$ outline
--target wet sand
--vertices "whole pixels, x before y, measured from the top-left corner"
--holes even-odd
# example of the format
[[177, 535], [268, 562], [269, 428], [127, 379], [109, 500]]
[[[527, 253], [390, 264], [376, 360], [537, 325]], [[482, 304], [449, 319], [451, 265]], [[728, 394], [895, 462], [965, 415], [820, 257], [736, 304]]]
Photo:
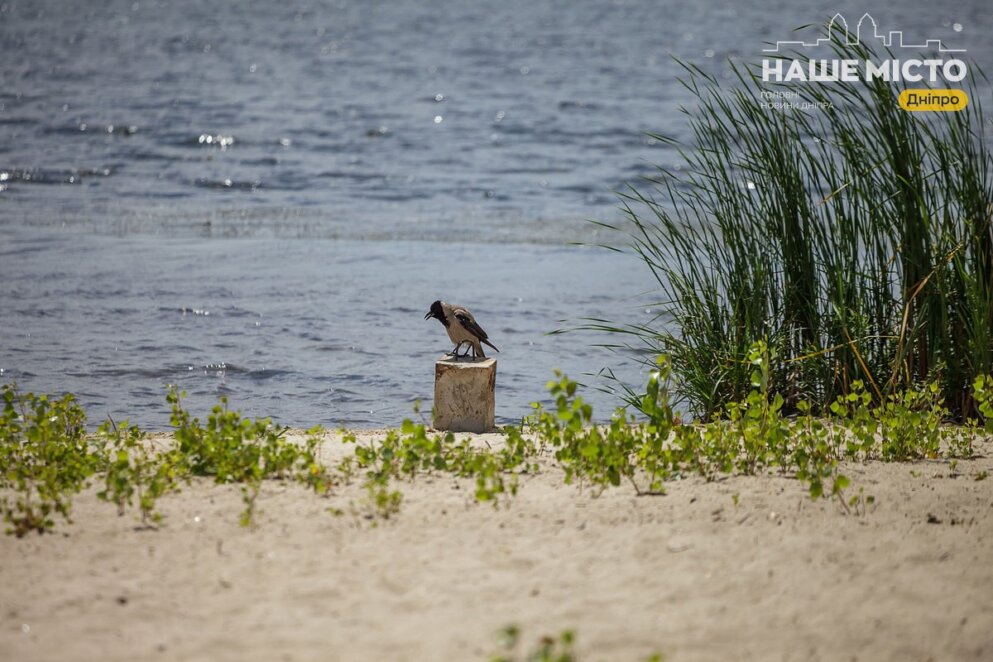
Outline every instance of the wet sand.
[[[473, 502], [471, 481], [428, 476], [398, 486], [405, 493], [401, 513], [375, 526], [356, 511], [365, 493], [356, 482], [323, 500], [292, 484], [270, 481], [263, 487], [257, 528], [243, 530], [237, 522], [241, 504], [239, 488], [200, 481], [159, 502], [165, 519], [158, 530], [141, 529], [133, 513], [121, 517], [90, 488], [76, 499], [73, 525], [58, 525], [55, 535], [0, 539], [0, 660], [485, 660], [500, 650], [497, 630], [512, 623], [520, 626], [527, 645], [568, 628], [575, 630], [580, 660], [641, 660], [657, 650], [668, 660], [989, 660], [993, 656], [993, 477], [975, 480], [984, 471], [993, 473], [993, 444], [984, 443], [974, 461], [849, 465], [844, 472], [876, 500], [864, 516], [846, 515], [835, 501], [810, 502], [801, 483], [778, 476], [739, 477], [708, 483], [696, 478], [670, 483], [665, 497], [638, 497], [626, 486], [600, 494], [562, 483], [562, 473], [548, 461], [542, 474], [523, 479], [519, 494], [498, 508]], [[329, 461], [345, 452], [332, 436], [324, 450]], [[500, 437], [483, 435], [479, 440], [497, 443]]]

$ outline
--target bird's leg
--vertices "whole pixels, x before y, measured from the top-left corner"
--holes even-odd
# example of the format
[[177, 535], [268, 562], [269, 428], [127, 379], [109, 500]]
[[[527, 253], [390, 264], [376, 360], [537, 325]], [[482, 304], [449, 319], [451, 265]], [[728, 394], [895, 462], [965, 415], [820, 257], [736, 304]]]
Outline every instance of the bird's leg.
[[458, 352], [461, 347], [464, 343], [464, 341], [458, 343], [453, 350], [451, 354], [454, 358], [459, 358], [459, 356]]

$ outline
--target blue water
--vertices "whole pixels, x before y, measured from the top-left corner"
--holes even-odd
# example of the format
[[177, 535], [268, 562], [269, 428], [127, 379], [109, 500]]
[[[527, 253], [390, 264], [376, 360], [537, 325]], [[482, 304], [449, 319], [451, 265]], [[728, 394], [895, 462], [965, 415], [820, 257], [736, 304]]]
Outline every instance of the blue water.
[[[157, 239], [139, 235], [120, 238], [18, 230], [0, 255], [11, 276], [5, 279], [3, 377], [24, 387], [73, 391], [99, 418], [107, 414], [158, 427], [166, 426], [165, 383], [177, 384], [191, 393], [191, 407], [202, 411], [224, 394], [243, 411], [274, 416], [289, 425], [385, 425], [399, 422], [420, 398], [429, 412], [436, 358], [451, 348], [441, 324], [423, 318], [431, 302], [444, 292], [452, 301], [469, 303], [498, 349], [498, 413], [506, 422], [526, 413], [529, 400], [538, 398], [556, 366], [578, 377], [611, 361], [607, 352], [590, 347], [597, 337], [546, 336], [568, 314], [583, 316], [631, 311], [635, 304], [603, 293], [602, 272], [615, 271], [610, 281], [621, 292], [635, 292], [644, 284], [640, 269], [630, 269], [630, 260], [599, 251], [537, 245], [265, 239], [215, 240]], [[649, 314], [638, 308], [639, 320]]]
[[[223, 394], [248, 413], [274, 416], [286, 424], [393, 425], [420, 399], [430, 407], [434, 358], [448, 347], [440, 326], [422, 319], [430, 302], [439, 297], [471, 306], [499, 348], [498, 419], [509, 422], [526, 413], [556, 365], [576, 376], [609, 367], [632, 383], [643, 379], [636, 357], [594, 347], [609, 340], [594, 334], [543, 335], [586, 315], [641, 322], [657, 314], [648, 272], [632, 258], [569, 244], [617, 242], [586, 221], [620, 219], [615, 191], [679, 157], [644, 134], [650, 130], [686, 138], [681, 106], [691, 104], [672, 54], [725, 78], [727, 57], [755, 61], [766, 42], [789, 38], [793, 28], [840, 11], [853, 19], [870, 10], [883, 30], [901, 29], [910, 37], [943, 39], [991, 69], [993, 18], [986, 1], [881, 3], [719, 2], [360, 2], [15, 2], [0, 2], [0, 379], [35, 391], [74, 391], [97, 418], [107, 413], [152, 427], [166, 427], [165, 387], [174, 382], [190, 392], [190, 406], [203, 410]], [[597, 409], [605, 415], [618, 399], [590, 390]]]

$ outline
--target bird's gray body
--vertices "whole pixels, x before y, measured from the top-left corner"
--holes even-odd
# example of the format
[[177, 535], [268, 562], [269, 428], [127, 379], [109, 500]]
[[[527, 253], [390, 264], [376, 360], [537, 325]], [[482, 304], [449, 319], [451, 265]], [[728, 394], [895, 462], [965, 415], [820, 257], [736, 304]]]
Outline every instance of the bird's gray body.
[[485, 357], [481, 344], [485, 343], [496, 351], [500, 351], [488, 340], [488, 335], [479, 325], [470, 311], [464, 307], [447, 303], [442, 301], [435, 301], [425, 319], [433, 317], [439, 320], [445, 328], [449, 338], [456, 345], [452, 355], [458, 356], [458, 350], [464, 344], [470, 344], [474, 357]]

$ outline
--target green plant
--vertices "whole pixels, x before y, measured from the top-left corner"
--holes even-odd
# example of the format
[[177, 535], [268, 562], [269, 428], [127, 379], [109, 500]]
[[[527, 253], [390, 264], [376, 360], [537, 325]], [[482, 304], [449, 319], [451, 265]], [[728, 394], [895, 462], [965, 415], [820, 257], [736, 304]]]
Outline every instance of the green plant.
[[[634, 480], [636, 493], [646, 495], [660, 495], [665, 493], [664, 480], [671, 477], [675, 456], [670, 440], [674, 432], [677, 440], [682, 432], [689, 429], [680, 427], [673, 412], [670, 394], [671, 365], [667, 356], [658, 357], [655, 370], [650, 373], [640, 409], [647, 418], [640, 441], [636, 442], [639, 447], [634, 449], [635, 463], [644, 473], [646, 487], [642, 490]], [[612, 419], [612, 434], [616, 434], [616, 424], [622, 420], [619, 411]], [[632, 417], [629, 422], [629, 427], [635, 425], [635, 421]]]
[[[521, 653], [518, 649], [521, 644], [521, 629], [516, 625], [509, 625], [500, 630], [499, 637], [501, 644], [502, 652], [490, 658], [491, 662], [575, 662], [578, 658], [574, 650], [576, 637], [574, 630], [563, 630], [556, 637], [546, 636], [541, 637], [527, 652]], [[663, 656], [659, 653], [654, 653], [647, 658], [646, 662], [662, 662]]]
[[973, 383], [973, 396], [977, 409], [982, 416], [985, 422], [985, 431], [989, 434], [993, 434], [993, 377], [989, 374], [984, 374], [976, 377]]
[[366, 503], [368, 509], [367, 518], [372, 519], [380, 518], [385, 520], [398, 513], [402, 504], [403, 494], [397, 490], [391, 490], [387, 480], [369, 477], [364, 483], [367, 494]]
[[554, 457], [565, 472], [565, 482], [569, 484], [575, 480], [588, 480], [602, 490], [606, 486], [620, 484], [622, 478], [630, 479], [633, 467], [630, 462], [630, 455], [634, 448], [633, 441], [634, 433], [620, 430], [624, 424], [617, 421], [618, 415], [626, 422], [623, 412], [617, 413], [606, 431], [597, 426], [591, 426], [593, 410], [577, 393], [578, 384], [556, 370], [556, 379], [549, 382], [547, 387], [555, 402], [556, 412], [545, 411], [539, 403], [534, 403], [535, 412], [526, 423], [543, 443], [554, 449]]
[[445, 472], [456, 476], [476, 479], [475, 498], [479, 501], [488, 501], [498, 505], [500, 494], [517, 494], [518, 474], [537, 471], [537, 463], [532, 460], [537, 451], [530, 440], [522, 435], [520, 429], [509, 427], [505, 429], [505, 445], [498, 450], [476, 447], [467, 439], [457, 443], [452, 433], [429, 435], [424, 424], [405, 419], [399, 430], [390, 430], [382, 440], [371, 439], [360, 445], [354, 435], [345, 434], [344, 441], [355, 444], [353, 456], [342, 461], [339, 467], [344, 468], [351, 474], [353, 466], [366, 471], [366, 484], [368, 489], [386, 490], [390, 480], [404, 478], [412, 481], [421, 473]]
[[[750, 346], [745, 359], [750, 368], [751, 389], [741, 401], [726, 403], [726, 417], [716, 415], [705, 423], [686, 425], [673, 416], [669, 393], [670, 364], [666, 356], [659, 357], [638, 408], [646, 415], [641, 420], [617, 411], [608, 424], [594, 425], [592, 410], [578, 393], [578, 385], [560, 373], [547, 385], [555, 401], [555, 413], [535, 404], [535, 414], [525, 422], [537, 448], [553, 448], [555, 460], [564, 469], [566, 482], [589, 482], [600, 490], [627, 480], [638, 494], [665, 494], [664, 481], [694, 472], [710, 480], [726, 474], [753, 474], [769, 469], [792, 474], [807, 486], [811, 498], [834, 498], [846, 510], [864, 514], [873, 497], [866, 497], [862, 489], [849, 499], [844, 496], [852, 481], [839, 471], [840, 461], [897, 461], [941, 457], [970, 457], [978, 429], [974, 421], [966, 426], [946, 426], [941, 423], [949, 414], [936, 383], [892, 393], [878, 405], [859, 381], [853, 382], [848, 393], [836, 397], [829, 407], [830, 417], [823, 417], [805, 398], [796, 402], [797, 417], [782, 416], [783, 396], [772, 388], [771, 367], [776, 355], [761, 339]], [[977, 380], [975, 391], [979, 407], [987, 406], [990, 396], [986, 380]]]
[[770, 351], [765, 342], [760, 339], [750, 347], [747, 359], [752, 368], [750, 376], [751, 389], [742, 402], [727, 403], [727, 415], [732, 428], [740, 438], [741, 447], [737, 460], [737, 468], [741, 473], [751, 474], [768, 465], [776, 463], [775, 458], [784, 452], [788, 432], [780, 413], [784, 402], [782, 395], [778, 393], [770, 397]]
[[540, 471], [539, 457], [549, 452], [563, 472], [565, 482], [591, 485], [599, 492], [629, 482], [637, 495], [663, 495], [667, 481], [695, 473], [711, 480], [727, 474], [752, 474], [774, 469], [805, 482], [812, 498], [835, 497], [844, 508], [862, 515], [874, 500], [861, 489], [846, 501], [850, 480], [839, 472], [840, 461], [896, 461], [943, 456], [953, 458], [972, 456], [974, 439], [992, 431], [993, 379], [977, 376], [972, 395], [977, 410], [986, 418], [985, 431], [974, 418], [964, 426], [943, 426], [949, 414], [936, 382], [895, 392], [878, 402], [858, 379], [832, 401], [825, 418], [805, 398], [795, 402], [797, 417], [783, 416], [784, 396], [772, 383], [777, 352], [761, 339], [748, 347], [743, 363], [749, 371], [750, 391], [701, 424], [686, 424], [672, 412], [670, 360], [660, 355], [639, 402], [640, 418], [618, 409], [607, 424], [594, 424], [593, 409], [579, 394], [579, 385], [558, 371], [548, 386], [556, 407], [551, 412], [538, 405], [521, 426], [507, 426], [500, 447], [450, 434], [430, 434], [425, 424], [405, 420], [400, 428], [361, 443], [354, 434], [343, 430], [342, 440], [355, 448], [333, 471], [320, 462], [322, 429], [310, 429], [302, 444], [292, 442], [268, 419], [248, 419], [228, 409], [225, 398], [209, 412], [205, 425], [182, 406], [183, 394], [171, 388], [168, 395], [174, 429], [172, 443], [157, 449], [137, 426], [107, 420], [91, 438], [85, 434], [85, 414], [70, 394], [59, 399], [20, 393], [5, 385], [0, 425], [0, 508], [13, 534], [52, 529], [56, 513], [69, 520], [72, 496], [98, 474], [104, 483], [98, 497], [116, 505], [120, 514], [137, 502], [143, 524], [160, 521], [156, 500], [197, 475], [241, 485], [245, 507], [240, 520], [246, 526], [253, 522], [257, 497], [265, 479], [291, 479], [322, 495], [338, 481], [348, 483], [361, 471], [365, 493], [362, 515], [378, 521], [398, 514], [404, 497], [392, 481], [415, 480], [421, 474], [442, 474], [475, 480], [474, 499], [499, 505], [505, 495], [517, 495], [521, 476]]
[[310, 429], [302, 447], [283, 438], [287, 428], [276, 428], [268, 418], [252, 420], [242, 417], [240, 413], [228, 410], [226, 398], [212, 408], [205, 426], [182, 407], [183, 394], [171, 387], [166, 398], [172, 409], [171, 422], [174, 428], [175, 449], [188, 475], [213, 477], [217, 483], [241, 483], [244, 508], [240, 520], [243, 526], [249, 526], [254, 518], [256, 501], [264, 478], [291, 478], [301, 482], [319, 494], [324, 494], [333, 486], [331, 472], [320, 462], [321, 428]]
[[21, 537], [31, 531], [43, 533], [54, 528], [54, 515], [60, 515], [66, 522], [71, 522], [72, 496], [81, 491], [104, 463], [102, 449], [90, 442], [85, 435], [85, 414], [70, 393], [57, 400], [31, 393], [19, 393], [13, 385], [4, 385], [2, 392], [3, 409], [0, 413], [0, 490], [13, 490], [13, 497], [0, 493], [0, 510], [6, 523], [10, 525], [7, 531]]
[[882, 459], [889, 461], [903, 461], [911, 459], [934, 458], [939, 455], [941, 431], [941, 420], [948, 412], [944, 409], [938, 396], [939, 388], [935, 382], [924, 389], [918, 390], [909, 388], [901, 393], [888, 395], [884, 403], [876, 410], [880, 426], [881, 443], [880, 448]]
[[522, 658], [516, 651], [520, 644], [520, 628], [514, 624], [500, 630], [503, 652], [491, 658], [491, 662], [575, 662], [576, 658], [574, 651], [575, 635], [572, 630], [563, 630], [557, 637], [543, 636]]
[[98, 430], [97, 434], [104, 442], [107, 452], [107, 460], [104, 475], [104, 489], [97, 494], [98, 498], [116, 504], [120, 516], [124, 514], [126, 506], [131, 506], [136, 497], [143, 525], [161, 522], [161, 514], [155, 510], [156, 501], [162, 496], [177, 489], [182, 475], [183, 459], [175, 450], [158, 452], [150, 445], [144, 432], [126, 420], [119, 426], [109, 419]]
[[851, 459], [864, 461], [873, 458], [876, 453], [879, 421], [871, 407], [872, 396], [866, 391], [862, 380], [856, 380], [851, 384], [848, 394], [839, 394], [829, 407], [829, 414], [837, 421], [843, 422], [848, 434], [836, 434], [836, 438], [843, 440], [845, 456]]
[[[979, 93], [970, 87], [970, 106], [955, 113], [908, 113], [897, 104], [900, 85], [880, 80], [765, 84], [756, 68], [732, 64], [732, 87], [722, 84], [693, 65], [683, 64], [689, 75], [683, 84], [697, 99], [697, 107], [686, 111], [693, 139], [686, 145], [661, 135], [654, 138], [677, 151], [681, 164], [663, 169], [622, 196], [629, 224], [608, 226], [625, 234], [629, 250], [647, 264], [658, 291], [658, 318], [649, 324], [627, 325], [588, 319], [586, 327], [623, 334], [618, 344], [671, 355], [679, 395], [704, 421], [733, 402], [745, 402], [752, 389], [746, 358], [751, 344], [764, 338], [775, 352], [769, 388], [783, 398], [783, 413], [792, 414], [803, 399], [819, 414], [860, 380], [878, 405], [922, 383], [935, 382], [948, 409], [961, 420], [979, 414], [973, 380], [993, 369], [993, 165]], [[839, 59], [878, 60], [868, 46], [833, 41]], [[768, 94], [786, 90], [813, 111], [770, 109]]]
[[868, 507], [875, 503], [875, 497], [871, 495], [866, 495], [863, 487], [859, 487], [858, 492], [850, 498], [847, 504], [849, 508], [854, 510], [857, 515], [864, 516], [866, 515]]

